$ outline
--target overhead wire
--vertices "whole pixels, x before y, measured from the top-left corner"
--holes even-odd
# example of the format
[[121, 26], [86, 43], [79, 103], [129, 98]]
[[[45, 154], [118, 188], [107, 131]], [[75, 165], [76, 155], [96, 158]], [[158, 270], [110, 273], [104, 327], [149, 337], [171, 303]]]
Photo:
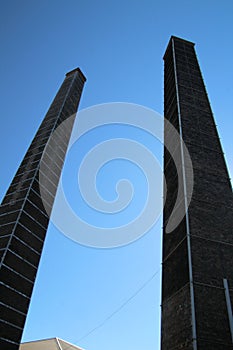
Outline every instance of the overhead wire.
[[[161, 267], [155, 271], [150, 277], [150, 278], [145, 281], [134, 293], [117, 308], [110, 314], [100, 323], [89, 331], [84, 335], [74, 342], [75, 345], [85, 339], [97, 330], [102, 327], [113, 317], [119, 312], [133, 299], [151, 282], [160, 271], [161, 269]], [[63, 349], [65, 350], [69, 349], [72, 345], [71, 345]]]

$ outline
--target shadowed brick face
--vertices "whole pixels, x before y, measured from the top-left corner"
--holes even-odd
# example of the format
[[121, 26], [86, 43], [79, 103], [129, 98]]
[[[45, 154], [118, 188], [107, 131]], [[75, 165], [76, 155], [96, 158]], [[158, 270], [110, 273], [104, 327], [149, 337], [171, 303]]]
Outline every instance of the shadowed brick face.
[[[84, 84], [85, 78], [79, 68], [68, 73], [31, 144], [2, 202], [0, 209], [0, 325], [0, 348], [4, 350], [17, 350], [19, 347], [38, 267], [49, 220], [40, 196], [39, 181], [39, 169], [40, 161], [48, 139], [55, 129], [65, 120], [76, 113]], [[46, 161], [52, 182], [43, 190], [47, 192], [46, 198], [49, 202], [48, 206], [52, 209], [54, 199], [74, 120], [74, 117], [70, 119], [69, 127], [63, 130], [59, 144], [55, 145], [53, 150], [47, 151], [51, 158]]]
[[[165, 228], [176, 199], [178, 185], [176, 167], [168, 151], [164, 149], [164, 168], [167, 185], [167, 198], [164, 209], [162, 297], [162, 335], [161, 350], [184, 349], [213, 350], [233, 349], [223, 278], [228, 280], [231, 304], [233, 300], [233, 211], [232, 190], [224, 158], [205, 87], [196, 56], [193, 43], [172, 36], [164, 57], [165, 64], [164, 73], [164, 114], [182, 136], [191, 156], [194, 173], [194, 187], [192, 199], [186, 217], [173, 232], [169, 234], [165, 233]], [[169, 131], [164, 129], [165, 144], [169, 142]], [[184, 160], [183, 180], [187, 168]], [[177, 150], [181, 154], [181, 145], [177, 144]], [[185, 210], [185, 200], [180, 204]], [[186, 178], [185, 187], [190, 179]], [[180, 154], [180, 167], [182, 162]]]

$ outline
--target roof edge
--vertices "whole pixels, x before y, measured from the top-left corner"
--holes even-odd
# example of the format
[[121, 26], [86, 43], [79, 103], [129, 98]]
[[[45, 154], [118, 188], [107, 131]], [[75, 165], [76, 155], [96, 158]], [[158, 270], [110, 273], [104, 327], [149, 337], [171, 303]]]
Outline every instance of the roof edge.
[[59, 343], [60, 346], [60, 342], [58, 341], [61, 341], [73, 347], [75, 347], [79, 350], [80, 348], [80, 350], [84, 350], [84, 349], [77, 345], [71, 343], [67, 341], [60, 338], [56, 337], [56, 339]]
[[25, 342], [20, 343], [23, 344], [25, 344], [35, 342], [42, 341], [55, 340], [58, 338], [54, 337], [50, 337], [52, 338], [39, 339]]

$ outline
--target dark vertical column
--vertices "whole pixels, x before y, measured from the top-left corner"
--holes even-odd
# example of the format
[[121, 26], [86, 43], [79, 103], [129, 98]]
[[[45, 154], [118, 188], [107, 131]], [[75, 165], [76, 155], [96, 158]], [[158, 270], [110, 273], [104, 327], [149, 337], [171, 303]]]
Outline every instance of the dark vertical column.
[[[172, 36], [164, 57], [165, 64], [164, 93], [164, 115], [176, 128], [182, 137], [189, 151], [192, 161], [194, 173], [194, 188], [191, 202], [185, 217], [179, 226], [170, 234], [163, 233], [163, 264], [162, 297], [162, 349], [182, 348], [187, 349], [232, 349], [232, 341], [223, 278], [228, 280], [231, 302], [233, 301], [233, 237], [232, 232], [233, 214], [232, 190], [222, 150], [208, 98], [195, 52], [193, 43]], [[165, 148], [164, 153], [164, 169], [168, 188], [167, 199], [164, 210], [164, 228], [174, 205], [177, 192], [177, 174], [174, 162]], [[188, 181], [184, 165], [183, 178], [185, 187]], [[165, 143], [169, 141], [169, 133], [165, 128]], [[182, 155], [182, 148], [180, 144], [176, 147]], [[185, 208], [185, 202], [180, 204]]]
[[[68, 73], [31, 144], [2, 202], [0, 209], [0, 321], [1, 325], [0, 338], [0, 348], [6, 350], [16, 350], [19, 346], [35, 280], [49, 220], [40, 196], [39, 179], [39, 170], [41, 158], [47, 142], [54, 130], [65, 120], [76, 113], [84, 84], [86, 79], [79, 68]], [[69, 126], [63, 129], [58, 145], [54, 145], [54, 149], [47, 152], [51, 158], [46, 160], [50, 174], [47, 188], [43, 189], [46, 193], [46, 198], [49, 202], [50, 209], [53, 203], [74, 121], [74, 115], [70, 120]]]

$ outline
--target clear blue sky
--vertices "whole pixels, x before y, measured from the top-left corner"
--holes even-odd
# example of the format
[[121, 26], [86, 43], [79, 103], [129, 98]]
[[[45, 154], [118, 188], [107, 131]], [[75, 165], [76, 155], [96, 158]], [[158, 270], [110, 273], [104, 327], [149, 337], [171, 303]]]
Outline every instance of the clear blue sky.
[[[1, 172], [0, 195], [3, 196], [28, 146], [64, 77], [65, 73], [78, 66], [83, 70], [87, 80], [80, 107], [85, 108], [99, 103], [116, 101], [138, 103], [163, 113], [163, 55], [170, 36], [175, 35], [196, 42], [196, 49], [230, 172], [233, 173], [233, 151], [232, 130], [233, 106], [233, 70], [232, 66], [233, 48], [233, 4], [231, 0], [180, 1], [143, 0], [93, 1], [88, 0], [14, 1], [1, 1], [0, 21], [1, 31], [1, 160]], [[161, 221], [139, 241], [121, 248], [105, 250], [84, 247], [67, 239], [51, 225], [47, 237], [23, 338], [26, 341], [57, 336], [89, 350], [100, 350], [159, 349], [160, 325], [160, 274], [156, 275], [146, 286], [115, 315], [84, 339], [78, 340], [103, 322], [142, 286], [160, 268], [161, 256]]]

